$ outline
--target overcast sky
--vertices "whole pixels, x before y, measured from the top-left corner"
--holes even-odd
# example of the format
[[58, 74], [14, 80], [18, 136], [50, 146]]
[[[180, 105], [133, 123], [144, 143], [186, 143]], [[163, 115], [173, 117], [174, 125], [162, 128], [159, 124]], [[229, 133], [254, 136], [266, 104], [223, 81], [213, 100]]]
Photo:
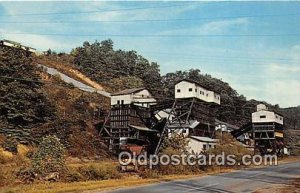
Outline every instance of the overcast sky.
[[41, 50], [49, 49], [68, 52], [73, 48], [82, 45], [83, 41], [87, 40], [92, 42], [96, 40], [100, 41], [109, 38], [113, 40], [117, 49], [135, 50], [149, 60], [159, 62], [162, 74], [178, 70], [187, 70], [191, 68], [199, 68], [201, 72], [210, 74], [227, 82], [241, 94], [245, 95], [249, 99], [253, 98], [266, 101], [284, 107], [300, 105], [300, 2], [175, 2], [166, 1], [162, 2], [0, 2], [0, 39], [11, 39]]

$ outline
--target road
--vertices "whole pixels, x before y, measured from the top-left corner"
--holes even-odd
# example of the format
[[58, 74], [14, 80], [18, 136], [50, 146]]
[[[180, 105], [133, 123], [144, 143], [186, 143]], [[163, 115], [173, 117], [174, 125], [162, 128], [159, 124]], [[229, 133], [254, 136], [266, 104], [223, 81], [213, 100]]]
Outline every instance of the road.
[[38, 66], [43, 68], [45, 72], [46, 72], [51, 75], [59, 75], [59, 76], [64, 82], [72, 84], [79, 89], [88, 92], [95, 92], [104, 96], [110, 98], [110, 93], [106, 92], [107, 91], [98, 90], [81, 82], [74, 79], [64, 74], [53, 68], [45, 66], [46, 65], [38, 64]]
[[300, 177], [300, 162], [290, 163], [280, 164], [277, 166], [271, 166], [262, 168], [258, 168], [243, 170], [227, 173], [202, 177], [195, 178], [186, 180], [179, 180], [141, 186], [130, 188], [122, 188], [111, 191], [108, 192], [112, 193], [168, 193], [166, 192], [175, 193], [192, 192], [225, 193], [234, 193], [245, 192], [243, 193], [253, 192], [259, 188], [266, 187], [273, 185], [287, 184], [291, 179]]

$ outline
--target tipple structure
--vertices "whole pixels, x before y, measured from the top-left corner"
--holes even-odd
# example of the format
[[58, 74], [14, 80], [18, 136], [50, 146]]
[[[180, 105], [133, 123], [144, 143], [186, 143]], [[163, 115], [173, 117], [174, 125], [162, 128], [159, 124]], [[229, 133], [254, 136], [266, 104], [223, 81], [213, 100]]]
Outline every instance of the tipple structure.
[[252, 123], [253, 135], [252, 135], [255, 142], [255, 148], [259, 150], [262, 154], [270, 153], [275, 154], [281, 154], [283, 151], [284, 146], [284, 142], [283, 138], [284, 134], [283, 129], [284, 131], [283, 122], [283, 117], [281, 114], [271, 111], [270, 112], [264, 104], [260, 104], [258, 105], [257, 106], [257, 111], [253, 113], [252, 114]]
[[[164, 142], [164, 139], [171, 136], [176, 133], [189, 138], [193, 136], [200, 136], [209, 139], [213, 139], [215, 132], [215, 109], [220, 103], [220, 95], [202, 86], [196, 82], [185, 79], [176, 83], [175, 88], [175, 98], [172, 100], [168, 99], [164, 100], [156, 100], [152, 95], [150, 91], [144, 88], [127, 89], [111, 95], [111, 109], [100, 131], [102, 138], [106, 139], [109, 145], [109, 149], [114, 152], [122, 151], [126, 149], [130, 151], [134, 151], [134, 149], [139, 149], [139, 154], [141, 151], [141, 145], [143, 150], [156, 154], [159, 152]], [[199, 146], [194, 150], [199, 149]]]
[[156, 104], [156, 100], [147, 89], [143, 88], [135, 88], [133, 89], [127, 89], [117, 93], [111, 95], [111, 108], [109, 113], [100, 131], [101, 136], [106, 139], [109, 145], [109, 149], [114, 152], [118, 152], [119, 151], [126, 146], [128, 148], [135, 148], [136, 145], [143, 145], [147, 150], [149, 142], [148, 136], [157, 132], [151, 129], [152, 123], [152, 118], [150, 109], [150, 105]]

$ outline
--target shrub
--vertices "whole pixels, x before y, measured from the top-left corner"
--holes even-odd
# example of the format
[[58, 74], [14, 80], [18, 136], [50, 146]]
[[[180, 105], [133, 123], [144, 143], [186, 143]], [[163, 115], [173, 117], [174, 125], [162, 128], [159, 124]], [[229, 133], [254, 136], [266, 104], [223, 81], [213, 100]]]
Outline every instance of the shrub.
[[65, 149], [63, 145], [61, 144], [59, 139], [55, 136], [46, 136], [48, 137], [44, 137], [38, 148], [38, 149], [34, 154], [32, 158], [32, 167], [34, 171], [35, 172], [43, 176], [52, 172], [61, 172], [66, 169], [65, 162]]
[[140, 168], [139, 171], [139, 175], [140, 177], [145, 179], [148, 178], [159, 178], [160, 175], [158, 171], [153, 169], [145, 168]]
[[117, 179], [121, 178], [121, 175], [117, 169], [117, 167], [113, 165], [106, 165], [92, 164], [88, 166], [84, 166], [79, 168], [79, 172], [87, 179], [85, 180], [102, 180], [113, 179]]
[[30, 184], [34, 182], [36, 178], [36, 174], [32, 168], [21, 168], [20, 170], [16, 172], [16, 177], [22, 182], [28, 184]]
[[222, 155], [223, 152], [225, 157], [228, 155], [234, 155], [237, 162], [238, 163], [242, 164], [242, 156], [245, 155], [250, 155], [254, 153], [252, 152], [246, 148], [239, 142], [234, 138], [233, 138], [231, 134], [227, 133], [217, 133], [217, 137], [220, 141], [220, 143], [215, 146], [217, 147], [206, 152], [207, 154], [220, 155]]
[[77, 170], [79, 169], [75, 168], [69, 167], [67, 172], [65, 176], [63, 176], [64, 179], [63, 180], [67, 182], [75, 182], [84, 181], [87, 179]]
[[7, 151], [14, 153], [17, 153], [18, 151], [17, 146], [18, 144], [16, 140], [12, 138], [6, 138], [4, 144], [3, 143], [3, 148]]

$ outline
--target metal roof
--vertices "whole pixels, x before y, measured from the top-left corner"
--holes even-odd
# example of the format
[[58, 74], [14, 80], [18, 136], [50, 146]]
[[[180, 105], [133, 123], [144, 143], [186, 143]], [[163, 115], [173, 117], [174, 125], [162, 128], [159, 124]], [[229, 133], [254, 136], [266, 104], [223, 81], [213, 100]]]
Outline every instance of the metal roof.
[[213, 139], [208, 137], [194, 136], [190, 136], [189, 138], [193, 139], [198, 141], [205, 142], [217, 143], [219, 140], [217, 139]]
[[138, 88], [126, 89], [116, 93], [114, 93], [110, 96], [123, 95], [132, 94], [143, 90], [146, 88], [142, 87], [140, 88]]
[[128, 126], [141, 131], [154, 132], [158, 132], [158, 131], [150, 129], [146, 127], [131, 125]]
[[215, 119], [215, 122], [218, 124], [222, 124], [227, 126], [228, 127], [235, 129], [238, 129], [241, 128], [235, 125], [233, 125], [229, 123], [221, 121], [217, 119]]

